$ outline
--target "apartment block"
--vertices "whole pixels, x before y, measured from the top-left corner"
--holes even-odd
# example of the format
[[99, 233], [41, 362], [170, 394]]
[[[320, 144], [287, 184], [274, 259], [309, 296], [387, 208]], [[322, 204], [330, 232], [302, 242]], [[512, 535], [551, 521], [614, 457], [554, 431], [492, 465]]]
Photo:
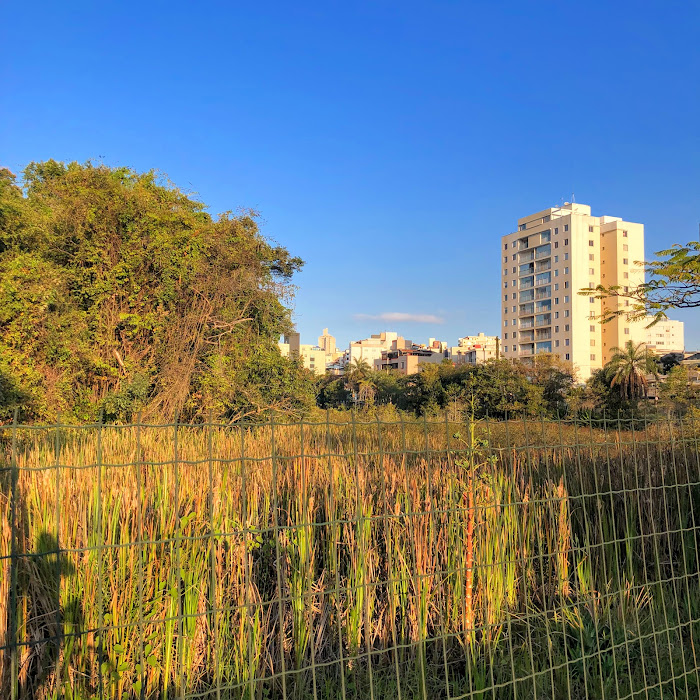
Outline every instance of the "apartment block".
[[644, 280], [643, 266], [636, 263], [644, 260], [644, 228], [642, 224], [629, 222], [613, 216], [592, 216], [589, 205], [568, 203], [518, 219], [517, 231], [501, 237], [501, 271], [502, 353], [505, 358], [526, 360], [538, 353], [554, 353], [575, 366], [580, 380], [585, 380], [611, 358], [613, 348], [624, 346], [626, 341], [646, 342], [646, 331], [644, 322], [629, 322], [623, 315], [604, 325], [599, 322], [600, 315], [609, 308], [622, 309], [630, 303], [620, 299], [601, 300], [579, 295], [581, 288], [594, 288], [599, 284], [618, 285], [624, 289], [635, 287]]
[[455, 364], [479, 364], [484, 362], [489, 359], [493, 359], [498, 358], [500, 349], [499, 337], [493, 336], [487, 336], [483, 332], [476, 335], [466, 336], [458, 339], [458, 346], [448, 348], [448, 357]]
[[[661, 355], [669, 353], [683, 353], [685, 349], [684, 340], [684, 323], [679, 321], [669, 320], [659, 322], [653, 326], [646, 329], [646, 343], [649, 350], [657, 354]], [[651, 317], [646, 322], [651, 322]]]

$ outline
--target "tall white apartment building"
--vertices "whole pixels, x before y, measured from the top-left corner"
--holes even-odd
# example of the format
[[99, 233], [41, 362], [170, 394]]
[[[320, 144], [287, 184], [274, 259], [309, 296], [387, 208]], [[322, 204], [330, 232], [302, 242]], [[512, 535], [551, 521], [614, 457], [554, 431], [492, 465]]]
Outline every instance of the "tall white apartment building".
[[608, 308], [621, 309], [630, 302], [619, 299], [599, 300], [577, 294], [581, 289], [601, 284], [633, 288], [644, 281], [643, 267], [635, 263], [644, 260], [644, 226], [610, 216], [591, 216], [591, 207], [582, 204], [568, 203], [519, 219], [517, 231], [501, 237], [501, 325], [503, 357], [525, 359], [537, 353], [553, 353], [576, 366], [579, 380], [585, 380], [608, 361], [614, 347], [623, 347], [626, 341], [645, 342], [647, 338], [644, 322], [629, 322], [623, 315], [604, 325], [596, 319]]
[[[660, 321], [656, 325], [646, 328], [646, 343], [649, 350], [657, 354], [662, 355], [668, 353], [683, 353], [685, 349], [684, 338], [684, 322], [670, 320]], [[650, 322], [654, 319], [648, 318], [646, 322]]]

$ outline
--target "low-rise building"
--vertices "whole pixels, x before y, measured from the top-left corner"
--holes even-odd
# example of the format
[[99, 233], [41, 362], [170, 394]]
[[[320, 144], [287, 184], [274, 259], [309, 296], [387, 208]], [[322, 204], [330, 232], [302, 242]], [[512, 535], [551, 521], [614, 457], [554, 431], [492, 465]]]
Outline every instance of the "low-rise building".
[[480, 364], [490, 359], [496, 359], [500, 356], [499, 338], [495, 336], [488, 336], [483, 333], [476, 335], [472, 335], [459, 338], [458, 342], [458, 346], [449, 348], [447, 357], [455, 364]]

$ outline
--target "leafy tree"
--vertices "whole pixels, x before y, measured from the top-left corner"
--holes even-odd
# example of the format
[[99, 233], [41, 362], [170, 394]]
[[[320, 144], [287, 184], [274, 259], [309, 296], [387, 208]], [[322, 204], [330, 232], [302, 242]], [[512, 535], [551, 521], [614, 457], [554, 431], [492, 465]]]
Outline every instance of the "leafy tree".
[[568, 401], [573, 389], [576, 375], [572, 365], [556, 355], [548, 353], [542, 353], [534, 356], [528, 364], [522, 363], [518, 365], [526, 377], [535, 385], [542, 389], [542, 398], [546, 411], [552, 415], [564, 414], [569, 410]]
[[578, 293], [588, 296], [592, 295], [599, 299], [615, 298], [619, 297], [631, 301], [631, 306], [608, 310], [603, 316], [604, 321], [623, 315], [630, 320], [639, 320], [653, 315], [655, 323], [666, 318], [666, 311], [673, 308], [695, 308], [700, 306], [700, 242], [692, 241], [684, 246], [676, 245], [669, 249], [660, 251], [655, 254], [662, 259], [644, 263], [645, 271], [649, 277], [647, 281], [627, 291], [622, 286], [616, 285], [609, 286], [599, 285], [594, 289], [583, 289]]
[[[49, 161], [30, 164], [24, 172], [22, 188], [8, 171], [0, 171], [0, 350], [4, 374], [23, 397], [24, 417], [51, 420], [59, 410], [77, 419], [93, 418], [98, 411], [120, 420], [141, 409], [145, 417], [172, 418], [176, 413], [188, 420], [212, 411], [232, 419], [277, 410], [287, 413], [304, 409], [313, 383], [299, 365], [279, 357], [276, 344], [280, 334], [290, 330], [289, 310], [283, 304], [291, 278], [303, 261], [261, 237], [254, 212], [227, 213], [214, 220], [202, 205], [152, 173], [137, 173], [129, 169]], [[281, 398], [291, 386], [300, 398]]]
[[659, 396], [662, 405], [666, 407], [669, 411], [674, 411], [683, 412], [696, 402], [698, 397], [698, 391], [693, 381], [695, 373], [685, 366], [679, 365], [671, 368], [663, 382], [660, 383], [659, 390]]

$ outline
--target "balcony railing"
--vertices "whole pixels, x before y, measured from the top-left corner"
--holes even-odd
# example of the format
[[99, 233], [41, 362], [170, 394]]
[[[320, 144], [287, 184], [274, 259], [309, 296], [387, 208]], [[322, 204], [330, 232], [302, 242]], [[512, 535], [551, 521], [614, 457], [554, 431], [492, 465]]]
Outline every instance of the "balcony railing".
[[520, 240], [518, 243], [518, 250], [524, 250], [529, 248], [528, 241], [526, 240]]
[[548, 259], [537, 264], [534, 271], [539, 272], [546, 271], [551, 269], [551, 259]]
[[519, 326], [520, 329], [523, 329], [534, 328], [534, 323], [533, 321], [529, 321], [521, 320]]
[[519, 299], [520, 302], [522, 303], [534, 300], [536, 297], [533, 290], [531, 290], [524, 292], [520, 292]]
[[532, 278], [524, 278], [526, 279], [521, 279], [519, 283], [519, 288], [522, 289], [526, 289], [531, 288], [534, 286], [534, 282]]
[[542, 331], [538, 331], [538, 333], [535, 339], [536, 341], [540, 341], [547, 340], [552, 338], [552, 334], [551, 329], [543, 332]]
[[535, 286], [539, 287], [547, 285], [551, 283], [551, 279], [542, 279], [544, 280], [540, 280], [536, 281]]
[[523, 343], [534, 342], [535, 338], [534, 337], [534, 331], [520, 331], [520, 342]]
[[519, 352], [519, 356], [531, 356], [535, 353], [534, 352], [533, 350], [522, 350], [520, 351]]
[[534, 272], [534, 263], [527, 263], [519, 266], [518, 271], [518, 276], [528, 275], [532, 275]]
[[537, 327], [550, 326], [551, 324], [551, 318], [547, 318], [549, 319], [543, 319], [536, 321], [535, 326]]
[[534, 311], [534, 304], [527, 304], [525, 305], [521, 305], [519, 311], [519, 315], [533, 315]]
[[519, 255], [519, 260], [521, 263], [528, 262], [534, 260], [534, 251], [530, 250], [526, 252], [521, 252]]
[[542, 299], [546, 299], [551, 297], [551, 288], [545, 288], [543, 289], [537, 289], [534, 298], [536, 300]]
[[551, 244], [547, 244], [547, 245], [536, 249], [535, 254], [535, 259], [539, 259], [551, 256]]

